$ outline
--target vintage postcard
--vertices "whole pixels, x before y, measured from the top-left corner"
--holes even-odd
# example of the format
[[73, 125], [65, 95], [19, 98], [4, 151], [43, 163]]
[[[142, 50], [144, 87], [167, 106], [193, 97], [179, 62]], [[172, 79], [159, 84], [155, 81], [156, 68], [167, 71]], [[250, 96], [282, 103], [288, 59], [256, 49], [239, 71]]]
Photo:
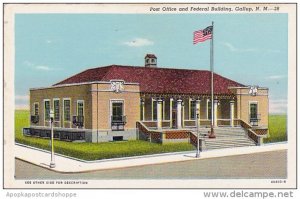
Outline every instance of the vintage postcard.
[[296, 188], [297, 151], [296, 116], [296, 4], [194, 4], [188, 3], [164, 4], [13, 4], [4, 4], [4, 188], [195, 188], [200, 189], [219, 188], [287, 188], [292, 189]]

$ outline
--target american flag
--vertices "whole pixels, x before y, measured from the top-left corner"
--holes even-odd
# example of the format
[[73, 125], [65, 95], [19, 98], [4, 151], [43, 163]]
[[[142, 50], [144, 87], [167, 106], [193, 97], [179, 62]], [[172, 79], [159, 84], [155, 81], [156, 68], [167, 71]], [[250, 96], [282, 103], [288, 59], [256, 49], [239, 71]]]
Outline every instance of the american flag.
[[213, 26], [208, 26], [208, 27], [202, 30], [195, 31], [194, 33], [193, 44], [197, 44], [199, 42], [203, 42], [207, 40], [212, 38], [213, 30]]

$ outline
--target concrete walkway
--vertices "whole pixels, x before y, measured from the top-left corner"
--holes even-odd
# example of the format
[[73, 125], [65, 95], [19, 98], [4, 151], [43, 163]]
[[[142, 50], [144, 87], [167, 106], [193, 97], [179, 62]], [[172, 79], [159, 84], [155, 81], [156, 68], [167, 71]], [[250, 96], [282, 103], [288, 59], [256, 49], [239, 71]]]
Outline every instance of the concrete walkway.
[[244, 147], [225, 149], [221, 149], [201, 152], [200, 158], [195, 158], [195, 152], [172, 153], [161, 155], [151, 155], [135, 157], [115, 159], [111, 159], [95, 161], [83, 161], [68, 157], [59, 155], [55, 155], [55, 159], [56, 167], [50, 169], [49, 165], [50, 163], [50, 153], [46, 151], [23, 145], [16, 144], [14, 149], [16, 158], [23, 160], [48, 169], [59, 172], [66, 173], [74, 173], [108, 169], [112, 169], [128, 167], [139, 166], [172, 162], [189, 161], [200, 159], [220, 157], [238, 155], [255, 153], [264, 152], [274, 151], [287, 149], [287, 143], [280, 143], [278, 144], [272, 144], [260, 146]]

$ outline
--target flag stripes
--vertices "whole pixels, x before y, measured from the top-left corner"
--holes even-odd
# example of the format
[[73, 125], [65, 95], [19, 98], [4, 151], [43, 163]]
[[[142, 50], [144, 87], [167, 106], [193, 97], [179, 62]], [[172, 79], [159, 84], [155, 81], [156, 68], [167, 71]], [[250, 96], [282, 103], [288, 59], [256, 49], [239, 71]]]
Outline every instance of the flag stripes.
[[208, 27], [202, 30], [195, 31], [194, 33], [193, 44], [196, 44], [200, 42], [203, 42], [209, 39], [212, 39], [213, 30], [212, 26], [208, 26]]

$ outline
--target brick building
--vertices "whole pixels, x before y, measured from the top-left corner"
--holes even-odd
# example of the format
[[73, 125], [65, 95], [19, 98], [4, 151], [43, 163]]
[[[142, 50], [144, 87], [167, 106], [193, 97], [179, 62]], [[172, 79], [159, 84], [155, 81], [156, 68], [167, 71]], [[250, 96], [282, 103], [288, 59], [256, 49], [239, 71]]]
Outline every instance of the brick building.
[[162, 143], [168, 137], [172, 140], [182, 141], [192, 138], [190, 133], [195, 130], [197, 109], [199, 113], [199, 125], [202, 130], [210, 126], [211, 116], [211, 106], [214, 107], [214, 125], [216, 129], [240, 127], [246, 130], [246, 134], [257, 143], [261, 137], [267, 135], [268, 123], [268, 88], [246, 86], [217, 74], [214, 74], [214, 99], [211, 103], [210, 82], [211, 72], [204, 70], [194, 70], [163, 68], [157, 66], [157, 56], [148, 53], [145, 57], [145, 67], [113, 65], [89, 69], [68, 78], [49, 87], [30, 89], [30, 107], [31, 119], [30, 128], [24, 128], [24, 134], [45, 137], [50, 137], [49, 118], [50, 109], [54, 111], [54, 129], [56, 138], [64, 140], [84, 140], [88, 142], [98, 142], [118, 140], [141, 139], [151, 139]]

